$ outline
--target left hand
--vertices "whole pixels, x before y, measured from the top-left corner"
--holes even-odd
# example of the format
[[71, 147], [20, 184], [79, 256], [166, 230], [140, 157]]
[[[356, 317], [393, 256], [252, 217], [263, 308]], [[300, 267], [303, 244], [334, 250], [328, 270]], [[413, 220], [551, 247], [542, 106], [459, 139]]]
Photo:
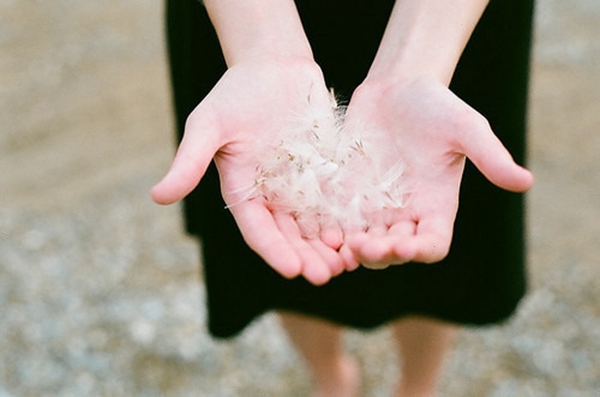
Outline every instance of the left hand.
[[366, 81], [355, 92], [350, 102], [346, 120], [351, 123], [358, 121], [379, 131], [382, 144], [395, 145], [407, 167], [402, 183], [408, 186], [410, 194], [406, 207], [399, 210], [386, 210], [371, 216], [369, 230], [345, 231], [345, 241], [340, 251], [343, 256], [350, 257], [369, 268], [384, 268], [390, 265], [411, 262], [433, 263], [442, 260], [449, 251], [458, 204], [459, 190], [466, 157], [494, 184], [504, 189], [516, 192], [523, 192], [529, 189], [533, 183], [533, 176], [529, 171], [515, 163], [510, 154], [494, 134], [485, 118], [457, 97], [445, 85], [427, 78], [397, 83], [382, 81]]

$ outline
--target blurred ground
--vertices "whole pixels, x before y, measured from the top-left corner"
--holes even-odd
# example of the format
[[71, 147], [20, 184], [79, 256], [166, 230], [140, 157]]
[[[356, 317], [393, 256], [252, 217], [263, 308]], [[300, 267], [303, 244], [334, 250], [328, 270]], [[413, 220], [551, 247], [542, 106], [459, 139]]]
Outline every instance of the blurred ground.
[[[162, 208], [151, 204], [147, 191], [166, 169], [173, 152], [172, 127], [164, 53], [161, 3], [135, 0], [79, 2], [73, 0], [41, 1], [0, 0], [0, 299], [0, 396], [91, 395], [132, 396], [306, 396], [309, 378], [272, 316], [259, 320], [239, 338], [229, 343], [211, 341], [204, 324], [203, 287], [197, 268], [197, 245], [182, 234], [178, 207]], [[464, 331], [444, 375], [443, 396], [600, 396], [600, 247], [600, 164], [596, 158], [600, 147], [600, 2], [593, 0], [540, 0], [538, 5], [533, 85], [531, 92], [531, 165], [538, 179], [528, 198], [532, 289], [515, 319], [500, 327]], [[387, 329], [369, 333], [350, 332], [346, 341], [365, 369], [364, 396], [388, 396], [397, 374]]]

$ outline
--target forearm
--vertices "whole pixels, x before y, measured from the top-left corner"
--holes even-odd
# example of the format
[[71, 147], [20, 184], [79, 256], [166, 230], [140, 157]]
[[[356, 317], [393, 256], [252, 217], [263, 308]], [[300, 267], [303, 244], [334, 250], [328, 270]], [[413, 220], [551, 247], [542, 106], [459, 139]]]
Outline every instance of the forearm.
[[425, 77], [433, 78], [448, 85], [461, 54], [485, 8], [489, 1], [485, 0], [397, 0], [379, 49], [370, 71], [369, 78], [379, 78], [383, 76], [397, 80]]
[[261, 59], [271, 56], [296, 57], [312, 59], [312, 53], [293, 0], [205, 0], [205, 5], [218, 35], [227, 64], [230, 66], [242, 60], [253, 59]]

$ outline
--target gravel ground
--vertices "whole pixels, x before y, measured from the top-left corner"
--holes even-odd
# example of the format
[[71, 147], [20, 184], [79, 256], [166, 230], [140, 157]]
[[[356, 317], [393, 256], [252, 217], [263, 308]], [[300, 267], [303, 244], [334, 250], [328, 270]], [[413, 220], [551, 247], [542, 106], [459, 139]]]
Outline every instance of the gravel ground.
[[[161, 3], [131, 0], [82, 2], [59, 0], [53, 2], [0, 0], [0, 396], [305, 396], [309, 391], [309, 376], [271, 314], [257, 321], [238, 338], [227, 342], [213, 341], [206, 332], [203, 284], [198, 271], [199, 254], [196, 242], [183, 235], [178, 207], [161, 208], [150, 203], [147, 189], [164, 173], [172, 153], [172, 127], [164, 55]], [[600, 3], [594, 0], [540, 0], [538, 6], [531, 120], [531, 165], [538, 179], [528, 198], [531, 290], [516, 316], [503, 326], [463, 331], [443, 377], [442, 396], [600, 396], [600, 293], [596, 285], [600, 275], [600, 167], [596, 154], [600, 149], [600, 73]], [[348, 331], [346, 342], [364, 369], [363, 396], [388, 396], [398, 374], [388, 329], [371, 332]]]

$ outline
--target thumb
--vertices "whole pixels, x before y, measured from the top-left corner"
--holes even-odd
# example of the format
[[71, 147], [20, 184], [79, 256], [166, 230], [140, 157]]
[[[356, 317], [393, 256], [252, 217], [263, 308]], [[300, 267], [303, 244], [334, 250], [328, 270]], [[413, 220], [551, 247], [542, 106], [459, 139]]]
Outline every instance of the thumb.
[[466, 134], [462, 145], [464, 153], [487, 179], [498, 187], [515, 192], [526, 192], [533, 184], [534, 178], [532, 173], [525, 168], [515, 163], [514, 159], [501, 142], [492, 131], [486, 120], [480, 128], [470, 130], [470, 133]]
[[187, 120], [185, 127], [184, 135], [168, 173], [151, 190], [151, 198], [159, 204], [172, 204], [184, 198], [196, 187], [205, 173], [213, 157], [220, 147], [219, 130], [214, 118], [202, 113], [201, 109], [196, 109]]

